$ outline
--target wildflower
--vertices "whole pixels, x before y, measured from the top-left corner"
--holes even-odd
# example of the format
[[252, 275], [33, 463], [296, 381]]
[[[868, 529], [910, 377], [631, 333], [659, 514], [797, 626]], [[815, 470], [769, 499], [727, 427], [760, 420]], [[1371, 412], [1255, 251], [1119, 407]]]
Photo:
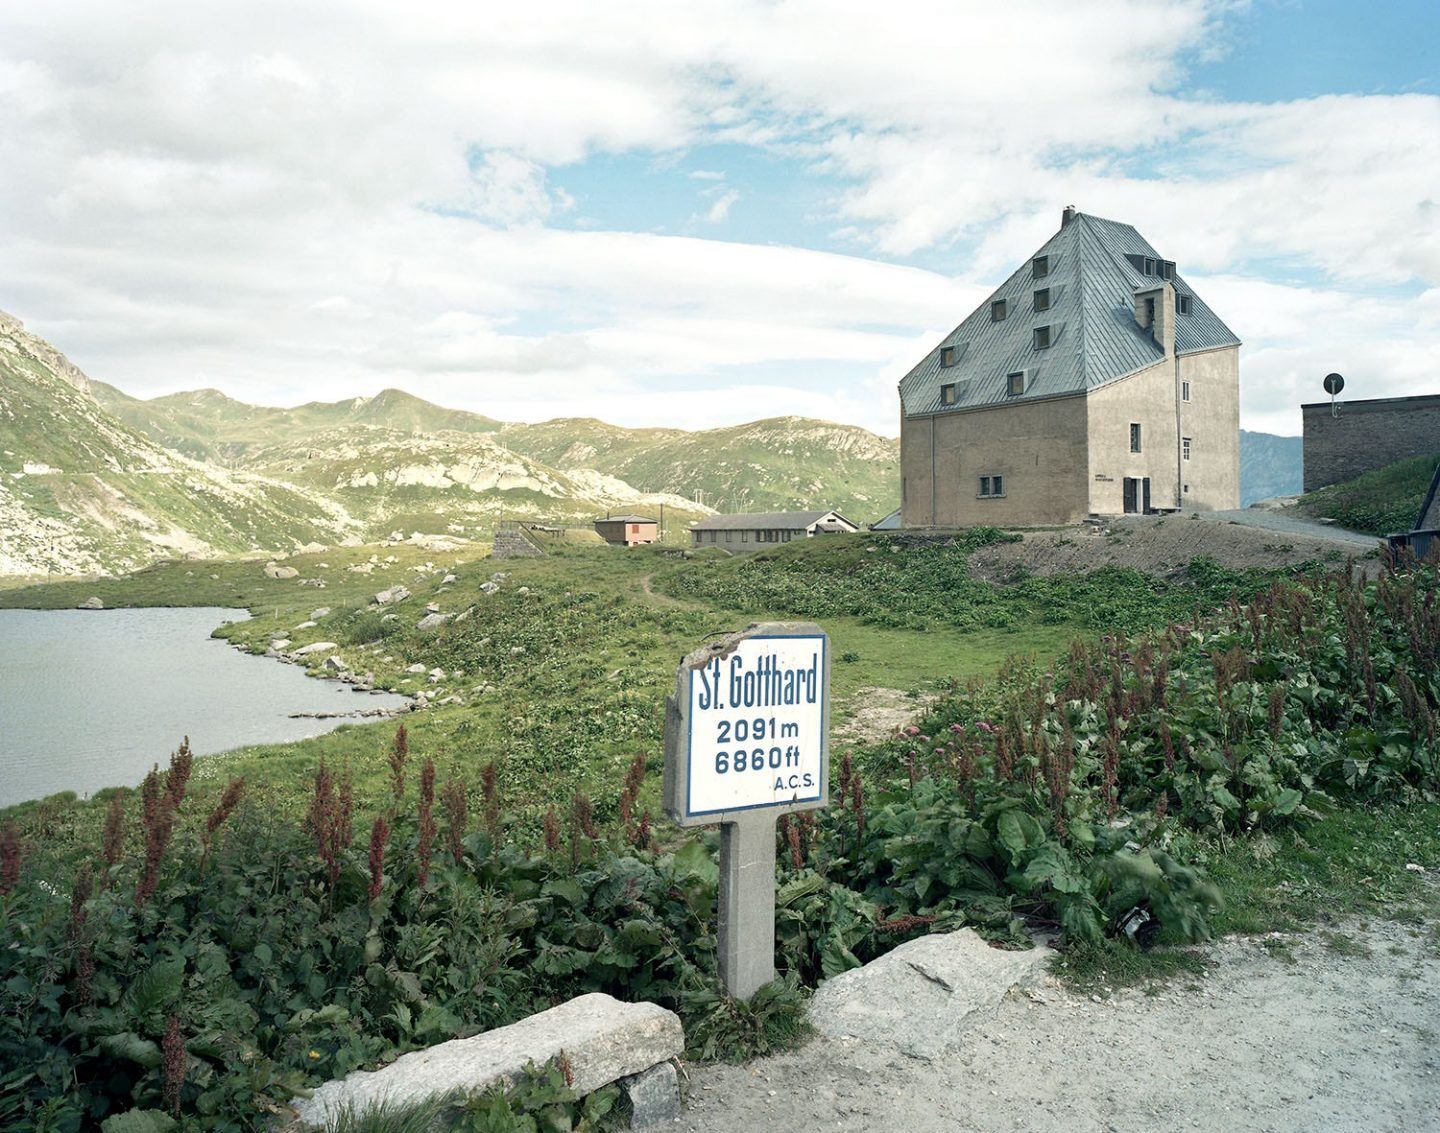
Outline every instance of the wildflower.
[[118, 792], [111, 797], [108, 807], [102, 835], [102, 861], [107, 871], [117, 863], [123, 851], [124, 837], [124, 796]]
[[369, 853], [369, 864], [370, 878], [368, 890], [369, 899], [373, 902], [378, 898], [383, 887], [384, 875], [384, 859], [385, 849], [389, 836], [389, 827], [382, 815], [375, 819], [371, 833]]
[[163, 1074], [163, 1095], [172, 1116], [179, 1117], [181, 1087], [184, 1081], [186, 1065], [186, 1052], [177, 1015], [172, 1015], [168, 1018], [162, 1042]]
[[481, 787], [484, 804], [483, 824], [493, 846], [501, 840], [500, 818], [500, 803], [498, 791], [498, 767], [492, 759], [482, 770]]
[[321, 1056], [319, 1051], [314, 1049], [308, 1050], [308, 1058], [312, 1060], [318, 1060]]
[[340, 870], [340, 856], [345, 844], [342, 840], [343, 828], [339, 806], [336, 797], [333, 778], [323, 760], [316, 774], [306, 825], [315, 843], [317, 852], [326, 868], [332, 892], [338, 881]]
[[547, 851], [552, 854], [558, 851], [560, 844], [560, 830], [557, 816], [553, 806], [548, 808], [543, 820], [544, 843]]
[[0, 896], [6, 895], [14, 889], [19, 879], [22, 860], [22, 846], [14, 820], [6, 820], [0, 831]]
[[207, 818], [202, 838], [202, 852], [199, 873], [203, 879], [214, 835], [225, 822], [238, 804], [244, 793], [244, 780], [237, 778], [231, 780], [218, 803]]
[[397, 807], [403, 802], [405, 791], [405, 767], [408, 756], [408, 734], [402, 722], [397, 728], [392, 744], [388, 762], [390, 767], [392, 792]]
[[446, 781], [441, 793], [442, 805], [446, 815], [448, 844], [453, 861], [457, 866], [462, 863], [464, 851], [464, 840], [468, 818], [468, 803], [466, 786], [464, 780], [453, 777]]
[[909, 725], [904, 730], [905, 735], [913, 737], [920, 735], [920, 728], [914, 725]]

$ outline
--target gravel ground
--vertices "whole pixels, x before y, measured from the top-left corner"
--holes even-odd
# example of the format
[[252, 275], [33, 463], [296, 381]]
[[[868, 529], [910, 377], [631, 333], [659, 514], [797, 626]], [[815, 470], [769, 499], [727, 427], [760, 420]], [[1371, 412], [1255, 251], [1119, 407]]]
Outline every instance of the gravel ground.
[[[1262, 568], [1274, 569], [1312, 560], [1339, 566], [1348, 556], [1360, 557], [1376, 546], [1376, 540], [1298, 518], [1257, 509], [1240, 512], [1206, 513], [1205, 519], [1188, 516], [1117, 518], [1103, 526], [1085, 525], [1055, 530], [1024, 531], [1021, 542], [988, 546], [975, 551], [970, 558], [971, 569], [982, 579], [1004, 583], [1021, 571], [1043, 575], [1087, 572], [1109, 566], [1131, 568], [1164, 577], [1181, 574], [1192, 559], [1203, 555], [1230, 569]], [[1365, 559], [1367, 569], [1378, 569], [1378, 558]]]
[[1363, 1133], [1440, 1130], [1440, 971], [1435, 926], [1346, 925], [1347, 937], [1230, 938], [1211, 947], [1212, 969], [1198, 984], [1178, 982], [1155, 991], [1127, 990], [1105, 999], [1078, 995], [1046, 981], [1036, 988], [1012, 991], [992, 1016], [965, 1032], [950, 1051], [934, 1061], [919, 1061], [888, 1048], [851, 1041], [816, 1040], [796, 1052], [739, 1066], [692, 1069], [685, 1112], [672, 1128], [702, 1133], [801, 1133], [808, 1130], [1001, 1131], [1141, 1133], [1170, 1130]]
[[1356, 548], [1373, 549], [1378, 541], [1376, 537], [1325, 524], [1296, 513], [1293, 509], [1248, 508], [1240, 510], [1197, 513], [1202, 520], [1236, 524], [1268, 531], [1329, 541]]

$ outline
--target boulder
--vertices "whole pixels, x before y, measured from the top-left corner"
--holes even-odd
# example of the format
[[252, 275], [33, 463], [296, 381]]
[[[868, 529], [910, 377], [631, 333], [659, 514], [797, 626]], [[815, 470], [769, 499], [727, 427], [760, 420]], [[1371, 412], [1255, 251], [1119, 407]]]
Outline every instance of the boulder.
[[427, 671], [426, 666], [422, 663], [416, 662], [407, 667], [405, 671], [412, 674], [423, 674]]
[[676, 1122], [682, 1114], [677, 1072], [674, 1063], [667, 1061], [639, 1074], [621, 1080], [621, 1086], [630, 1104], [631, 1114], [629, 1126], [631, 1130], [641, 1130], [658, 1124]]
[[428, 613], [435, 613], [440, 611], [440, 607], [438, 603], [434, 602], [429, 602], [425, 608]]
[[402, 585], [397, 584], [374, 594], [373, 601], [377, 604], [386, 605], [400, 602], [410, 597], [410, 591]]
[[310, 621], [317, 621], [326, 616], [331, 612], [331, 608], [327, 607], [320, 607], [311, 612], [310, 617]]
[[444, 679], [446, 674], [442, 668], [437, 667], [430, 669], [429, 674], [430, 678], [434, 683]]
[[426, 630], [437, 628], [447, 623], [450, 619], [450, 615], [436, 612], [432, 612], [423, 617], [417, 624], [417, 629]]
[[327, 670], [334, 672], [349, 673], [349, 667], [339, 655], [333, 655], [325, 659], [324, 666]]
[[280, 580], [297, 578], [299, 574], [298, 569], [290, 566], [285, 566], [275, 562], [268, 562], [264, 568], [264, 573], [267, 578]]
[[441, 585], [446, 585], [451, 584], [457, 581], [457, 577], [452, 573], [448, 573], [442, 578]]
[[482, 584], [480, 588], [481, 592], [488, 595], [492, 595], [500, 589], [499, 583], [492, 580]]
[[350, 566], [347, 568], [349, 572], [368, 575], [373, 571], [374, 565], [369, 562], [361, 562]]
[[293, 656], [298, 657], [304, 657], [315, 653], [333, 651], [339, 647], [337, 643], [331, 642], [316, 642], [311, 644], [304, 646], [294, 651]]
[[583, 1096], [621, 1078], [636, 1075], [680, 1055], [684, 1041], [680, 1019], [673, 1013], [650, 1002], [624, 1003], [600, 992], [584, 995], [505, 1027], [406, 1054], [379, 1071], [355, 1071], [345, 1078], [323, 1084], [308, 1097], [290, 1102], [301, 1122], [326, 1126], [344, 1112], [357, 1116], [382, 1103], [401, 1107], [460, 1092], [471, 1093], [518, 1080], [527, 1064], [542, 1065], [563, 1053], [568, 1060], [575, 1094]]
[[933, 1061], [957, 1043], [962, 1032], [994, 1010], [1012, 987], [1040, 977], [1052, 953], [1041, 945], [1026, 951], [1006, 951], [993, 948], [968, 927], [954, 933], [929, 935], [906, 943], [866, 965], [825, 981], [812, 997], [809, 1020], [819, 1032], [830, 1038], [848, 1038], [893, 1046], [910, 1056]]
[[91, 610], [102, 610], [105, 608], [104, 603], [98, 596], [90, 596], [77, 606], [78, 609]]
[[300, 546], [295, 553], [300, 554], [315, 554], [322, 553], [327, 549], [325, 545], [315, 542], [310, 542]]

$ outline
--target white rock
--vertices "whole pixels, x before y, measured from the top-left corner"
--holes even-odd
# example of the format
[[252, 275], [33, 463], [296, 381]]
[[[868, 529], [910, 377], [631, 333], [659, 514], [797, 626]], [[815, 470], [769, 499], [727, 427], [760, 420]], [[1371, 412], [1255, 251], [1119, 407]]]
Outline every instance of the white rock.
[[429, 675], [432, 681], [438, 681], [444, 679], [445, 675], [445, 671], [441, 668], [437, 667], [429, 670]]
[[456, 576], [452, 573], [447, 573], [443, 578], [441, 584], [446, 585], [451, 584], [457, 581]]
[[296, 578], [300, 574], [297, 568], [285, 566], [275, 562], [268, 562], [263, 570], [266, 577], [279, 580]]
[[625, 1076], [635, 1075], [681, 1054], [684, 1033], [677, 1015], [650, 1002], [624, 1004], [606, 994], [587, 994], [508, 1026], [466, 1039], [459, 1039], [407, 1054], [374, 1072], [355, 1071], [342, 1080], [322, 1084], [309, 1098], [291, 1101], [300, 1121], [323, 1126], [348, 1109], [357, 1115], [382, 1102], [402, 1107], [458, 1091], [471, 1093], [518, 1080], [527, 1064], [542, 1065], [563, 1052], [569, 1061], [575, 1094], [583, 1096]]
[[304, 657], [315, 653], [332, 651], [338, 648], [338, 644], [333, 642], [315, 642], [295, 650], [293, 655], [297, 657]]
[[325, 660], [324, 667], [330, 671], [339, 672], [349, 672], [349, 667], [342, 658], [336, 655], [332, 655]]
[[347, 568], [349, 572], [361, 574], [370, 574], [374, 568], [373, 564], [369, 562], [364, 562], [351, 565]]
[[1044, 946], [1021, 952], [991, 948], [975, 931], [967, 928], [954, 933], [929, 935], [906, 943], [866, 965], [827, 980], [811, 1000], [810, 1020], [817, 1030], [831, 1039], [849, 1038], [894, 1046], [910, 1056], [934, 1060], [955, 1044], [963, 1031], [994, 1010], [1012, 987], [1040, 978], [1052, 953]]
[[402, 601], [410, 597], [410, 591], [402, 585], [398, 584], [378, 592], [373, 597], [373, 601], [378, 604], [385, 605]]
[[426, 672], [426, 666], [422, 663], [417, 662], [407, 667], [405, 671], [412, 674], [422, 674]]
[[284, 650], [289, 647], [292, 643], [291, 639], [282, 637], [271, 638], [270, 647], [278, 652]]
[[316, 623], [311, 620], [301, 622], [292, 628], [296, 631], [315, 627]]
[[436, 612], [431, 612], [417, 622], [417, 629], [425, 630], [437, 628], [447, 623], [450, 619], [450, 615]]
[[425, 608], [428, 613], [434, 613], [439, 612], [440, 608], [439, 604], [435, 602], [429, 602]]
[[103, 610], [105, 607], [103, 601], [97, 596], [91, 596], [79, 604], [77, 608], [87, 610]]
[[332, 608], [326, 607], [319, 607], [310, 614], [311, 621], [316, 621], [330, 614]]

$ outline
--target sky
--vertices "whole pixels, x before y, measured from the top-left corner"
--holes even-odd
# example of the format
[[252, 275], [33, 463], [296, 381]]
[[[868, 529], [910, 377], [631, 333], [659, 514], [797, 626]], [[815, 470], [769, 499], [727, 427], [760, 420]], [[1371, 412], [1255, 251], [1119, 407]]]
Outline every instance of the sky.
[[0, 0], [0, 304], [96, 378], [143, 397], [208, 386], [253, 403], [286, 404], [372, 394], [387, 386], [510, 421], [593, 415], [622, 425], [704, 427], [797, 413], [898, 433], [897, 380], [1058, 227], [1063, 206], [1134, 224], [1242, 338], [1242, 426], [1293, 435], [1325, 372], [1341, 371], [1353, 398], [1440, 392], [1440, 5], [1404, 0], [1380, 4], [1298, 0], [944, 0], [750, 0], [524, 4], [153, 0], [140, 4]]

